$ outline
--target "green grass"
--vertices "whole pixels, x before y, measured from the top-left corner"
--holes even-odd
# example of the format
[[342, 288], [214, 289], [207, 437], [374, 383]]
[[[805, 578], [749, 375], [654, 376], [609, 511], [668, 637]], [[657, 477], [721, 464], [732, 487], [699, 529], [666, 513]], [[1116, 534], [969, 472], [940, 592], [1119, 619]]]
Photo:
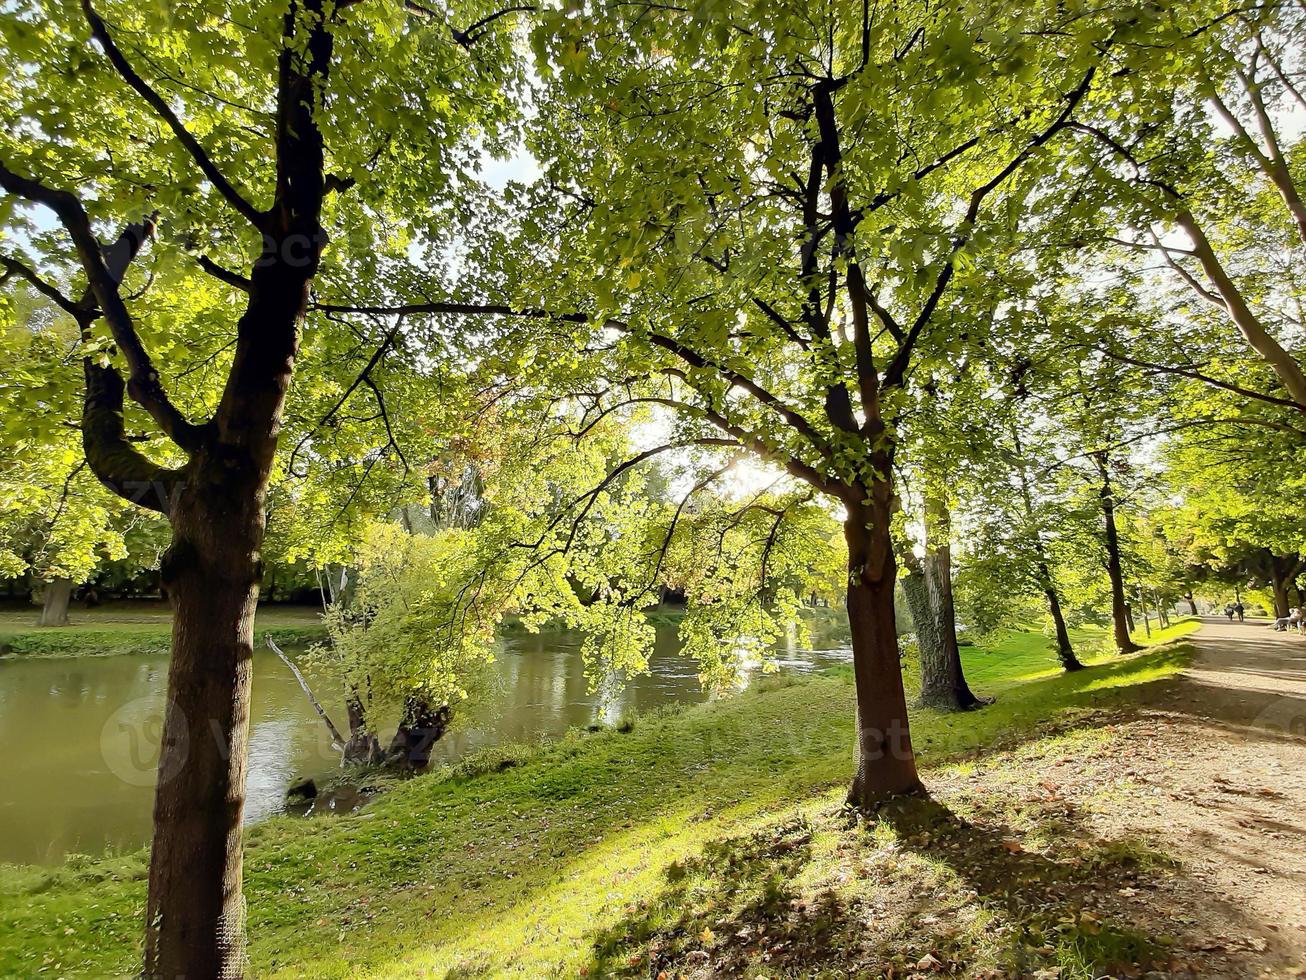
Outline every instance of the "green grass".
[[[978, 693], [990, 693], [989, 688], [1017, 681], [1024, 681], [1053, 676], [1061, 672], [1049, 636], [1036, 626], [1028, 625], [1022, 628], [1006, 631], [997, 639], [982, 647], [967, 647], [962, 650], [967, 680]], [[1086, 626], [1071, 631], [1072, 643], [1081, 662], [1089, 665], [1107, 663], [1117, 658], [1108, 628]], [[1201, 622], [1195, 616], [1172, 620], [1172, 625], [1164, 630], [1154, 629], [1149, 639], [1141, 629], [1132, 634], [1135, 642], [1145, 647], [1165, 644], [1189, 635], [1201, 627]]]
[[[109, 603], [92, 609], [73, 608], [70, 612], [70, 625], [63, 627], [40, 627], [35, 625], [38, 612], [34, 607], [10, 608], [0, 611], [0, 653], [13, 655], [70, 657], [125, 654], [163, 654], [168, 651], [171, 631], [171, 613], [166, 603], [158, 602]], [[260, 606], [256, 617], [255, 638], [256, 647], [268, 636], [283, 645], [302, 645], [323, 639], [325, 635], [317, 608], [296, 606]]]
[[[402, 784], [357, 815], [306, 820], [275, 817], [249, 833], [245, 876], [252, 974], [314, 977], [497, 976], [577, 976], [590, 968], [606, 930], [660, 887], [671, 864], [699, 859], [711, 841], [752, 832], [769, 820], [834, 805], [851, 773], [853, 693], [848, 671], [808, 679], [770, 678], [736, 698], [639, 718], [630, 731], [575, 734], [531, 750], [517, 750]], [[136, 968], [147, 857], [142, 853], [101, 861], [79, 860], [56, 870], [0, 869], [0, 975], [126, 975]], [[913, 712], [913, 735], [923, 768], [1040, 736], [1183, 666], [1188, 650], [1181, 644], [1107, 662], [1084, 673], [1020, 680], [1052, 655], [1024, 637], [1002, 657], [969, 648], [967, 657], [1000, 699], [982, 711], [960, 715]]]

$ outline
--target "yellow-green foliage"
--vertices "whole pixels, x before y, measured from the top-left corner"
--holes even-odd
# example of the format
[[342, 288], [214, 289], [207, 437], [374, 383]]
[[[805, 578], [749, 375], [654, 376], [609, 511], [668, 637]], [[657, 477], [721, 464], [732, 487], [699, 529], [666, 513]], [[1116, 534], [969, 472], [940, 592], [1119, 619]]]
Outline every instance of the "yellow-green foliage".
[[313, 648], [308, 658], [313, 666], [338, 675], [346, 685], [382, 701], [394, 702], [417, 692], [430, 704], [457, 704], [467, 699], [484, 666], [493, 660], [495, 632], [503, 606], [482, 602], [468, 608], [457, 605], [458, 596], [475, 585], [470, 572], [476, 541], [472, 532], [450, 528], [432, 535], [409, 534], [396, 524], [369, 525], [358, 547], [347, 601], [332, 604], [324, 617], [331, 641]]

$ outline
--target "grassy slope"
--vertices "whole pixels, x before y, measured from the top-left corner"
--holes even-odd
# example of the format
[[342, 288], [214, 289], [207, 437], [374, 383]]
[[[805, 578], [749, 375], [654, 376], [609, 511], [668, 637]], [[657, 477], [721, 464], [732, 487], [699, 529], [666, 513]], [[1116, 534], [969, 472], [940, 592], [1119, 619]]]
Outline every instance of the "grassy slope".
[[[655, 892], [669, 864], [694, 856], [708, 841], [743, 832], [787, 809], [829, 805], [850, 775], [852, 684], [846, 674], [790, 683], [778, 678], [732, 700], [641, 719], [632, 732], [578, 735], [531, 752], [502, 752], [517, 765], [499, 771], [492, 756], [447, 775], [406, 782], [356, 816], [312, 820], [272, 819], [251, 831], [245, 865], [253, 974], [343, 977], [518, 973], [523, 976], [576, 975], [593, 962], [595, 937], [642, 896]], [[49, 870], [11, 868], [0, 873], [0, 975], [100, 975], [129, 974], [136, 962], [144, 884], [144, 854]], [[1039, 634], [1020, 633], [990, 651], [966, 651], [978, 686], [1000, 700], [981, 712], [959, 716], [915, 712], [913, 737], [925, 768], [1000, 743], [1012, 744], [1072, 721], [1076, 714], [1178, 669], [1186, 653], [1183, 645], [1103, 663], [1091, 671], [1021, 681], [1048, 663], [1049, 647]]]
[[[1036, 628], [1008, 631], [999, 642], [987, 648], [977, 647], [964, 649], [966, 676], [972, 687], [981, 693], [989, 683], [1004, 684], [1014, 680], [1027, 681], [1054, 676], [1061, 671], [1050, 652], [1051, 648], [1047, 636]], [[1083, 627], [1072, 631], [1072, 642], [1081, 661], [1089, 665], [1104, 663], [1116, 659], [1109, 630], [1101, 627]], [[1156, 645], [1170, 642], [1195, 632], [1202, 625], [1197, 618], [1186, 617], [1174, 620], [1166, 630], [1154, 629], [1150, 638], [1140, 629], [1133, 634], [1133, 639], [1141, 645]]]
[[[35, 626], [38, 611], [33, 607], [7, 608], [0, 612], [0, 653], [45, 656], [84, 656], [133, 653], [166, 653], [170, 642], [171, 612], [165, 602], [116, 602], [92, 609], [73, 608], [70, 612], [70, 626], [54, 628]], [[283, 644], [311, 642], [324, 637], [318, 610], [313, 607], [291, 606], [260, 606], [256, 620], [256, 640], [267, 634]]]

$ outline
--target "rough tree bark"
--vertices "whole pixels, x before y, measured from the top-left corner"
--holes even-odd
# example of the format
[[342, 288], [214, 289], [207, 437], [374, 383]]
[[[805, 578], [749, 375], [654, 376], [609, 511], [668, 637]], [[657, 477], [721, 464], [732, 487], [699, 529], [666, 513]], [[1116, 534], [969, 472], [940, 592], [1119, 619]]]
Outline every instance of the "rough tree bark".
[[324, 147], [313, 113], [328, 72], [333, 43], [319, 0], [297, 0], [286, 14], [280, 71], [277, 125], [277, 187], [274, 206], [261, 220], [265, 251], [250, 273], [247, 307], [237, 324], [237, 348], [221, 400], [199, 447], [192, 453], [170, 513], [174, 536], [163, 566], [175, 609], [172, 650], [148, 891], [145, 974], [162, 977], [237, 977], [243, 971], [242, 824], [245, 787], [253, 619], [260, 577], [266, 491], [276, 449], [282, 409], [299, 343], [299, 327], [324, 243], [320, 219], [325, 192]]
[[[148, 887], [143, 972], [146, 977], [233, 978], [244, 972], [241, 822], [244, 807], [253, 618], [260, 572], [266, 493], [308, 293], [325, 242], [320, 220], [326, 186], [324, 145], [314, 112], [325, 90], [333, 43], [324, 0], [292, 0], [284, 15], [273, 134], [277, 180], [269, 209], [259, 210], [223, 175], [168, 101], [137, 74], [88, 0], [81, 5], [91, 33], [113, 69], [174, 135], [213, 191], [257, 232], [264, 247], [247, 280], [226, 271], [218, 277], [249, 295], [235, 330], [235, 351], [219, 404], [210, 420], [193, 424], [173, 405], [119, 290], [120, 281], [151, 230], [152, 220], [128, 227], [112, 245], [101, 245], [85, 207], [73, 192], [52, 188], [0, 166], [0, 186], [10, 193], [51, 208], [67, 232], [89, 286], [88, 296], [77, 304], [47, 285], [42, 288], [88, 332], [97, 320], [105, 321], [126, 378], [117, 365], [84, 360], [83, 445], [88, 465], [103, 484], [126, 499], [167, 515], [174, 535], [162, 563], [162, 578], [175, 610]], [[129, 395], [188, 458], [180, 469], [163, 468], [142, 454], [125, 433], [124, 397]]]
[[931, 494], [925, 501], [925, 557], [919, 560], [909, 551], [904, 552], [903, 559], [909, 573], [901, 580], [914, 625], [919, 648], [921, 688], [919, 700], [920, 705], [951, 711], [971, 710], [988, 703], [973, 694], [965, 678], [957, 639], [950, 556], [950, 516], [946, 503]]
[[58, 627], [67, 626], [69, 622], [69, 607], [73, 586], [72, 580], [61, 577], [46, 583], [42, 599], [42, 611], [38, 618], [38, 625], [45, 627]]
[[890, 535], [890, 504], [882, 498], [888, 489], [875, 489], [871, 505], [850, 503], [844, 527], [848, 550], [849, 583], [847, 605], [851, 634], [856, 695], [856, 770], [847, 799], [851, 806], [868, 810], [895, 796], [925, 793], [917, 773], [911, 742], [894, 615], [894, 588], [896, 569]]
[[1100, 476], [1099, 498], [1103, 519], [1106, 568], [1110, 582], [1114, 641], [1118, 653], [1123, 654], [1135, 652], [1140, 649], [1132, 640], [1126, 599], [1118, 532], [1115, 515], [1116, 507], [1108, 460], [1105, 453], [1098, 453], [1093, 456]]
[[344, 746], [341, 759], [346, 763], [373, 765], [382, 761], [383, 755], [378, 738], [369, 728], [363, 703], [357, 691], [351, 689], [346, 698], [346, 705], [350, 735]]
[[451, 718], [451, 708], [443, 704], [433, 708], [419, 697], [410, 697], [406, 699], [404, 713], [386, 753], [386, 761], [391, 765], [410, 770], [425, 770], [429, 765], [432, 748], [448, 728]]

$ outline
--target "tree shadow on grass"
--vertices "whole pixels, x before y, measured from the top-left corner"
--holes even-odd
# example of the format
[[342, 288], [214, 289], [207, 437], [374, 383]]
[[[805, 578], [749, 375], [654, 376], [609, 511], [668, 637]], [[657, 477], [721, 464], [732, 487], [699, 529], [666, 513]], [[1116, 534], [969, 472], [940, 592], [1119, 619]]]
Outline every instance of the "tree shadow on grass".
[[[1073, 805], [1059, 800], [1031, 812], [1012, 813], [1010, 799], [966, 818], [934, 800], [906, 800], [886, 808], [873, 822], [861, 823], [834, 809], [811, 819], [796, 818], [774, 823], [752, 834], [712, 842], [697, 856], [668, 869], [662, 888], [594, 937], [587, 976], [669, 978], [738, 976], [795, 977], [903, 977], [941, 975], [1084, 978], [1141, 976], [1150, 969], [1164, 976], [1214, 975], [1203, 953], [1184, 952], [1170, 935], [1165, 912], [1151, 907], [1155, 880], [1176, 874], [1174, 861], [1136, 840], [1094, 837]], [[1211, 907], [1208, 915], [1225, 922], [1239, 918], [1234, 909]]]

